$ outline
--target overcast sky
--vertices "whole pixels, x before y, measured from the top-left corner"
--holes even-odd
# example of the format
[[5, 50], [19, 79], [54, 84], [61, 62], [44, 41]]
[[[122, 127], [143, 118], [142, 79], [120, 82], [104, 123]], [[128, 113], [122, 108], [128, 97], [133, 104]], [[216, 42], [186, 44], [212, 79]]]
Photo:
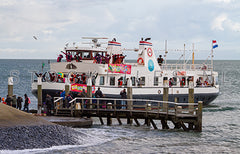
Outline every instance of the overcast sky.
[[[183, 51], [172, 51], [176, 49], [182, 49], [185, 42], [187, 51], [191, 49], [194, 42], [194, 47], [198, 50], [195, 54], [197, 59], [205, 59], [209, 56], [211, 48], [211, 40], [217, 40], [218, 46], [214, 51], [214, 59], [229, 59], [240, 60], [240, 1], [236, 0], [0, 0], [0, 59], [55, 59], [60, 52], [64, 47], [66, 43], [76, 42], [77, 46], [82, 41], [81, 37], [85, 36], [108, 37], [110, 41], [114, 37], [126, 48], [137, 48], [140, 37], [151, 37], [154, 49], [164, 50], [164, 40], [168, 40], [169, 59], [178, 59]], [[136, 54], [129, 51], [125, 54], [129, 54], [128, 59], [135, 58]], [[164, 54], [163, 51], [156, 51], [156, 54]], [[190, 57], [191, 51], [188, 51], [186, 57]], [[37, 41], [32, 37], [37, 36]]]

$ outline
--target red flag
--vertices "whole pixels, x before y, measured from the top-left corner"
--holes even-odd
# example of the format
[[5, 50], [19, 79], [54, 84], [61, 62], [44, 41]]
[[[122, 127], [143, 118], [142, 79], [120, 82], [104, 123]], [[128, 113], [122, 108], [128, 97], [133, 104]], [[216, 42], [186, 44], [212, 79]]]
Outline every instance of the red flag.
[[216, 40], [212, 40], [212, 43], [216, 43]]

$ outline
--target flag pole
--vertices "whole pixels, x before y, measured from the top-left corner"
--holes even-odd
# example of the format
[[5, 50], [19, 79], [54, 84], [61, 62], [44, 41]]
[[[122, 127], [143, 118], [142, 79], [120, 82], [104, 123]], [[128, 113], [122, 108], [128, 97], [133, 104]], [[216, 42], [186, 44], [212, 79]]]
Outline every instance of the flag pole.
[[211, 56], [211, 70], [213, 70], [213, 41], [212, 39], [212, 43]]

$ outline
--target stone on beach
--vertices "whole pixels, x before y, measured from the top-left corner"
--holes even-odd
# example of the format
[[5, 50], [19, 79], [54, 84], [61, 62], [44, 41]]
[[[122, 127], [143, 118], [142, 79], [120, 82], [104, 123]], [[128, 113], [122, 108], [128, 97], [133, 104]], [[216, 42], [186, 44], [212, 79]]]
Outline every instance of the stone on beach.
[[23, 149], [44, 148], [48, 148], [53, 146], [66, 145], [74, 145], [81, 144], [81, 133], [78, 132], [71, 128], [66, 127], [54, 124], [43, 119], [16, 109], [11, 107], [4, 104], [0, 104], [0, 150], [18, 150]]

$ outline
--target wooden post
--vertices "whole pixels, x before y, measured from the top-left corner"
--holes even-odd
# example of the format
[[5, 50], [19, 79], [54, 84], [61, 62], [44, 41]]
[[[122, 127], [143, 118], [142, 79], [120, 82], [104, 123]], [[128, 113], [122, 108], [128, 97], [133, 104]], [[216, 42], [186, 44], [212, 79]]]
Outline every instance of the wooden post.
[[138, 127], [139, 125], [140, 127], [140, 124], [136, 117], [134, 117], [134, 120]]
[[[92, 98], [92, 79], [91, 74], [90, 72], [90, 77], [88, 78], [87, 87], [87, 96], [90, 98]], [[89, 108], [92, 109], [92, 99], [90, 99], [89, 102], [90, 105]]]
[[198, 101], [198, 105], [197, 118], [197, 124], [195, 129], [199, 132], [202, 132], [202, 110], [203, 102], [202, 101]]
[[67, 103], [67, 99], [66, 99], [69, 93], [70, 89], [70, 86], [67, 81], [65, 84], [65, 99], [63, 103], [63, 107], [66, 108], [67, 108], [68, 104]]
[[133, 125], [132, 124], [133, 122], [132, 117], [131, 119], [128, 115], [127, 120], [127, 124]]
[[[164, 88], [163, 89], [163, 101], [167, 101], [166, 102], [168, 101], [168, 99], [169, 85], [168, 80], [164, 80], [163, 83]], [[167, 112], [168, 104], [166, 103], [163, 103], [163, 112]]]
[[156, 125], [152, 119], [150, 119], [150, 123], [151, 122], [153, 127], [155, 128], [153, 129], [158, 129]]
[[145, 124], [148, 126], [150, 126], [150, 119], [149, 118], [145, 118]]
[[169, 127], [166, 120], [165, 119], [161, 119], [162, 129], [169, 129]]
[[194, 104], [194, 86], [193, 81], [189, 81], [189, 87], [188, 91], [189, 91], [188, 97], [189, 109], [189, 113], [193, 114], [194, 107], [193, 102]]
[[13, 95], [13, 77], [9, 77], [8, 80], [8, 95], [12, 97]]
[[[107, 125], [112, 125], [112, 117], [111, 119], [112, 114], [110, 113], [108, 113], [107, 116]], [[107, 109], [112, 109], [112, 103], [107, 103]]]
[[38, 85], [37, 83], [38, 91], [37, 90], [38, 97], [38, 114], [41, 114], [42, 106], [42, 77], [38, 77]]
[[[133, 99], [132, 92], [132, 84], [131, 79], [127, 81], [127, 99]], [[128, 101], [128, 102], [127, 106], [128, 110], [132, 110], [133, 109], [132, 104], [133, 106], [133, 102], [132, 101]]]
[[120, 120], [119, 116], [117, 116], [117, 119], [119, 123], [119, 125], [122, 125], [121, 118]]
[[[127, 87], [127, 99], [133, 99], [132, 94], [132, 87]], [[127, 106], [128, 110], [132, 110], [132, 104], [133, 102], [132, 101], [128, 101], [128, 102]]]
[[67, 97], [69, 93], [70, 89], [70, 85], [69, 84], [65, 84], [65, 97]]
[[[127, 105], [127, 109], [130, 110], [130, 114], [127, 119], [127, 124], [132, 124], [133, 122], [132, 118], [130, 118], [132, 115], [133, 105], [133, 101], [131, 100], [130, 101], [126, 101], [128, 102]], [[127, 81], [127, 87], [128, 85], [127, 90], [127, 99], [132, 99], [133, 99], [132, 92], [132, 86], [131, 79]]]
[[99, 119], [101, 123], [101, 125], [105, 125], [104, 124], [103, 120], [101, 116], [99, 116]]
[[108, 126], [112, 125], [112, 119], [110, 114], [108, 114], [107, 117], [107, 124]]

